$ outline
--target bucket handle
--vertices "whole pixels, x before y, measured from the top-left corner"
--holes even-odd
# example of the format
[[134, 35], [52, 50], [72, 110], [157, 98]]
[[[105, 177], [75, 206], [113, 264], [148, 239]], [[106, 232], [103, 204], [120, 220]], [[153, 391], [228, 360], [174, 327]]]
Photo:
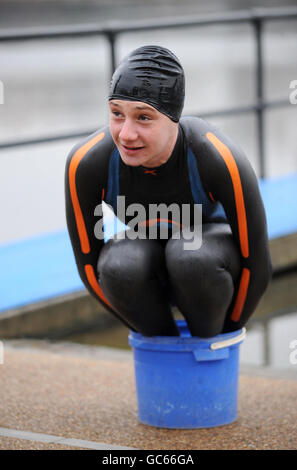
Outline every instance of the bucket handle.
[[209, 349], [198, 349], [192, 350], [196, 361], [200, 362], [203, 361], [213, 361], [225, 359], [229, 358], [229, 351], [228, 347], [237, 344], [243, 340], [245, 336], [246, 332], [246, 328], [243, 328], [241, 333], [235, 337], [226, 340], [215, 342], [210, 345]]
[[216, 350], [224, 348], [230, 346], [234, 345], [240, 342], [245, 338], [246, 334], [246, 328], [242, 328], [242, 333], [237, 336], [234, 337], [227, 340], [226, 340], [215, 342], [210, 345], [210, 349], [212, 350]]
[[193, 350], [193, 353], [196, 361], [199, 362], [217, 361], [218, 360], [227, 359], [229, 356], [229, 350], [225, 348], [225, 349], [214, 351], [209, 350], [211, 349], [206, 349], [200, 348], [202, 349], [197, 349]]

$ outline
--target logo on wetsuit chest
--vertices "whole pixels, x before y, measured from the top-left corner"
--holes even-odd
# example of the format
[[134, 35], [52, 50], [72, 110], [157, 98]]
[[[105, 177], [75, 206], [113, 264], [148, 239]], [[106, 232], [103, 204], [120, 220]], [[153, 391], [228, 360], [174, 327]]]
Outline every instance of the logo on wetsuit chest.
[[156, 176], [157, 174], [155, 169], [151, 170], [145, 169], [144, 172], [144, 174], [148, 174]]

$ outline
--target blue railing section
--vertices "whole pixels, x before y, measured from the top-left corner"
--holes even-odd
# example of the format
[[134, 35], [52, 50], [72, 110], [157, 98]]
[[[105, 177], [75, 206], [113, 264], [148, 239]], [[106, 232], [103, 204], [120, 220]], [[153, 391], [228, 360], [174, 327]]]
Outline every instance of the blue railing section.
[[[103, 27], [96, 24], [72, 25], [73, 26], [64, 25], [56, 27], [16, 29], [0, 30], [0, 42], [4, 42], [72, 38], [70, 37], [105, 36], [109, 48], [110, 62], [110, 74], [112, 74], [117, 64], [117, 46], [120, 36], [126, 33], [159, 30], [172, 30], [190, 27], [207, 27], [215, 25], [229, 25], [248, 24], [252, 25], [252, 29], [255, 40], [255, 57], [256, 61], [255, 74], [255, 101], [251, 104], [220, 109], [199, 114], [200, 117], [226, 116], [255, 113], [257, 122], [257, 141], [259, 160], [259, 174], [261, 178], [265, 177], [265, 145], [264, 125], [265, 111], [268, 109], [289, 106], [290, 104], [288, 97], [278, 100], [269, 100], [265, 99], [263, 38], [264, 34], [264, 24], [269, 21], [284, 20], [288, 21], [297, 19], [297, 7], [285, 7], [270, 9], [253, 9], [216, 15], [212, 14], [189, 18], [147, 21], [128, 23], [112, 22]], [[92, 133], [95, 129], [85, 129], [75, 132], [58, 134], [51, 136], [40, 136], [33, 139], [25, 139], [6, 142], [0, 142], [0, 149], [36, 144], [81, 137]]]

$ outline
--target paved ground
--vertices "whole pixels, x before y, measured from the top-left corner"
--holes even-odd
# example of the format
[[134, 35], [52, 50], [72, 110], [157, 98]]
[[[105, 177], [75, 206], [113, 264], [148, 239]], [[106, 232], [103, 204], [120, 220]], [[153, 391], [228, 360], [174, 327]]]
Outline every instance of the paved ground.
[[109, 349], [58, 343], [11, 341], [4, 343], [4, 362], [0, 367], [0, 449], [112, 449], [121, 448], [181, 450], [204, 449], [297, 449], [297, 372], [277, 375], [272, 371], [241, 369], [239, 381], [239, 405], [237, 421], [229, 425], [210, 429], [182, 430], [159, 429], [138, 423], [132, 354]]

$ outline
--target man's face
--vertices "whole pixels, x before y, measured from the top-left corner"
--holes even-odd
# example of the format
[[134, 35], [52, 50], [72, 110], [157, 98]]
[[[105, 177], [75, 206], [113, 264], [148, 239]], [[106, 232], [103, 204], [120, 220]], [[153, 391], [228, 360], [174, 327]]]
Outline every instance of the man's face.
[[109, 101], [110, 113], [110, 131], [122, 159], [125, 164], [132, 166], [156, 167], [166, 162], [170, 156], [174, 147], [176, 141], [178, 129], [178, 125], [165, 115], [146, 103], [137, 101], [115, 100]]

